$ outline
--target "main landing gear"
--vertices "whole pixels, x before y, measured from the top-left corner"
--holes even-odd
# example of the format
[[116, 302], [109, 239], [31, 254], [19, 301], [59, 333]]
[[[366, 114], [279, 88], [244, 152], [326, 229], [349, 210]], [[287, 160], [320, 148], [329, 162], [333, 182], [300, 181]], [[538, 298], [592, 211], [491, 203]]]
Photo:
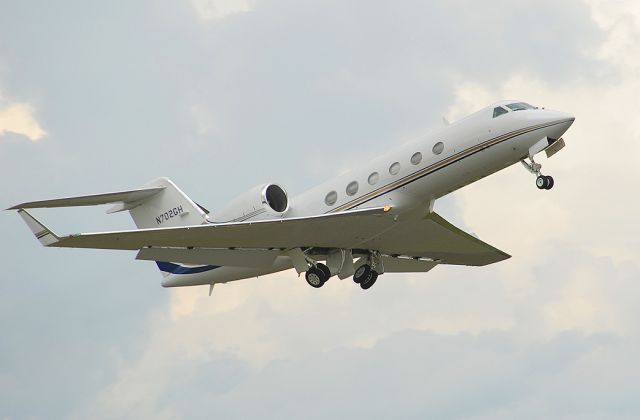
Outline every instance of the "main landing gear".
[[[361, 288], [365, 290], [370, 288], [376, 281], [379, 275], [379, 272], [383, 270], [381, 257], [379, 253], [375, 251], [372, 251], [365, 264], [359, 266], [356, 270], [353, 276], [354, 282], [359, 284]], [[380, 267], [382, 270], [378, 270]]]
[[531, 173], [536, 175], [536, 188], [543, 190], [550, 190], [554, 185], [554, 179], [550, 176], [546, 176], [541, 173], [541, 169], [542, 165], [535, 162], [532, 156], [529, 156], [530, 163], [523, 159], [521, 161], [524, 167]]
[[360, 284], [360, 287], [365, 290], [370, 288], [376, 281], [379, 275], [379, 273], [372, 269], [372, 267], [368, 264], [364, 264], [359, 267], [356, 271], [353, 277], [354, 282]]
[[326, 265], [318, 262], [315, 266], [311, 266], [307, 271], [305, 275], [305, 278], [308, 284], [315, 288], [321, 288], [331, 276], [331, 273], [329, 269]]
[[[382, 257], [378, 251], [369, 251], [369, 254], [362, 259], [357, 268], [353, 272], [353, 264], [349, 264], [350, 267], [343, 271], [342, 267], [336, 273], [334, 268], [330, 269], [327, 265], [315, 261], [310, 258], [306, 258], [307, 270], [305, 274], [305, 278], [308, 284], [315, 288], [321, 288], [328, 280], [333, 275], [336, 275], [342, 279], [347, 278], [352, 272], [354, 282], [360, 285], [361, 288], [365, 290], [373, 286], [377, 280], [380, 274], [384, 272]], [[330, 270], [334, 270], [333, 274]]]

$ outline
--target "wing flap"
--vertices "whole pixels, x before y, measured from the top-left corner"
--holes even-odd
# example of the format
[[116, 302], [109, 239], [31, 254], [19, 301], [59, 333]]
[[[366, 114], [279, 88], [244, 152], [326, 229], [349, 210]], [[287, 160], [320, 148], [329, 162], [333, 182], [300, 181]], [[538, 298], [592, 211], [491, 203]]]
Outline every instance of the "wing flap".
[[404, 273], [423, 272], [427, 272], [434, 268], [438, 263], [434, 261], [421, 259], [383, 256], [382, 260], [385, 273]]
[[168, 261], [186, 264], [201, 264], [223, 266], [247, 267], [256, 268], [268, 268], [272, 266], [277, 256], [281, 255], [282, 251], [278, 250], [256, 249], [222, 249], [200, 248], [191, 249], [179, 248], [166, 248], [155, 247], [151, 248], [144, 248], [139, 251], [136, 257], [137, 260], [160, 261]]

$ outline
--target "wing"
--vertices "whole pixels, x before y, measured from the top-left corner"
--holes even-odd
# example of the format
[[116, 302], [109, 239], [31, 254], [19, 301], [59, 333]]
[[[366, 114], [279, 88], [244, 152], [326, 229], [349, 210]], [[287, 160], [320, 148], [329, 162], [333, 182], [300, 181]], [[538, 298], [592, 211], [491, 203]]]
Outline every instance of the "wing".
[[211, 224], [194, 226], [79, 234], [59, 237], [22, 209], [18, 211], [43, 245], [56, 247], [137, 250], [148, 250], [141, 253], [140, 259], [151, 259], [163, 252], [179, 249], [184, 262], [206, 261], [207, 252], [220, 258], [234, 259], [228, 252], [224, 255], [220, 250], [274, 250], [283, 252], [295, 248], [332, 248], [376, 250], [386, 255], [428, 258], [441, 264], [484, 265], [506, 259], [510, 256], [455, 227], [433, 212], [423, 219], [403, 222], [390, 213], [390, 207], [357, 210], [307, 217], [277, 219], [253, 222]]
[[427, 258], [435, 260], [442, 264], [481, 266], [501, 261], [510, 258], [510, 255], [486, 243], [454, 226], [436, 213], [431, 213], [422, 219], [398, 223], [394, 228], [386, 231], [362, 244], [362, 248], [376, 250], [389, 255], [398, 255]]

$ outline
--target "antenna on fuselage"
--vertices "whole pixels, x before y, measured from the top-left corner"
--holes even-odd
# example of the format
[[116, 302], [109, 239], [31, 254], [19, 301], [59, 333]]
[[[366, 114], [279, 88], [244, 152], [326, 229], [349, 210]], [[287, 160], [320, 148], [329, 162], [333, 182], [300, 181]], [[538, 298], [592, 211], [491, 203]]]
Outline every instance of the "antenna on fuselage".
[[445, 126], [451, 125], [450, 124], [450, 123], [447, 118], [443, 116], [442, 119], [443, 122]]

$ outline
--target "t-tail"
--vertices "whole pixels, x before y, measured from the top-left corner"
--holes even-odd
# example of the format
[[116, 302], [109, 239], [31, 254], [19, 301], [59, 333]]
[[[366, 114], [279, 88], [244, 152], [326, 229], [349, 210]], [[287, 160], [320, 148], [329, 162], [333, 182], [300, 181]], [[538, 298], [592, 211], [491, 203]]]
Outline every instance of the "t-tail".
[[[160, 228], [201, 225], [208, 222], [208, 211], [193, 201], [168, 178], [162, 177], [151, 182], [144, 187], [139, 189], [56, 199], [23, 203], [14, 206], [7, 210], [18, 210], [22, 218], [43, 246], [55, 246], [60, 237], [31, 215], [24, 209], [88, 206], [108, 204], [114, 204], [106, 213], [113, 213], [128, 210], [135, 224], [139, 229]], [[164, 277], [174, 274], [190, 273], [203, 268], [191, 267], [164, 261], [157, 261], [158, 266]]]

